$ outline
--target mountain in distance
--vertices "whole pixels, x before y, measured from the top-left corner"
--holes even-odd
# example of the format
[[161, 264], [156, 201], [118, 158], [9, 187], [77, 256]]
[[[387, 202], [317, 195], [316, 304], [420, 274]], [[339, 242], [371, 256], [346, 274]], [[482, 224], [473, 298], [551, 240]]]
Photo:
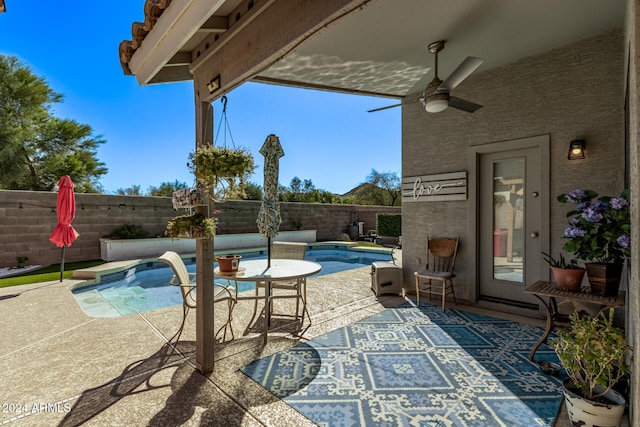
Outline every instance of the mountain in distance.
[[391, 196], [387, 191], [379, 187], [369, 183], [362, 183], [346, 193], [337, 196], [343, 199], [347, 197], [353, 197], [354, 201], [353, 204], [390, 206], [391, 202]]

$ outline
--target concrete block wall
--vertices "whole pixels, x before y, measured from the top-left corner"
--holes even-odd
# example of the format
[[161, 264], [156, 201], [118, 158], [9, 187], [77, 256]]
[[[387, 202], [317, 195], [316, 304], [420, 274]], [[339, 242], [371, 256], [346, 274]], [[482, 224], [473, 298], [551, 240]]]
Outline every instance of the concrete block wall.
[[[455, 89], [455, 96], [482, 104], [483, 108], [472, 114], [452, 109], [433, 115], [425, 112], [418, 102], [403, 107], [403, 176], [416, 176], [470, 170], [470, 147], [484, 144], [549, 134], [551, 147], [550, 229], [540, 231], [549, 233], [552, 253], [557, 253], [562, 249], [567, 207], [556, 201], [557, 195], [575, 188], [587, 188], [610, 196], [624, 187], [624, 65], [624, 45], [621, 31], [614, 30], [496, 68], [484, 71], [482, 67]], [[469, 261], [476, 253], [476, 248], [468, 246], [468, 227], [476, 218], [469, 218], [469, 201], [407, 203], [403, 208], [403, 260], [405, 282], [413, 279], [409, 276], [419, 267], [417, 260], [424, 255], [426, 236], [461, 235], [460, 250], [456, 264], [456, 295], [465, 300], [476, 283], [470, 283]], [[586, 139], [586, 160], [567, 161], [568, 143], [577, 138]], [[470, 186], [475, 182], [475, 177], [469, 177]], [[419, 93], [407, 98], [417, 98]]]
[[[123, 224], [137, 224], [150, 233], [150, 237], [163, 235], [167, 222], [171, 217], [184, 213], [173, 209], [171, 198], [163, 197], [144, 197], [77, 193], [76, 198], [76, 215], [72, 224], [81, 236], [66, 250], [65, 260], [69, 262], [100, 259], [99, 238], [109, 236], [114, 229]], [[27, 256], [30, 264], [48, 265], [60, 262], [61, 250], [48, 240], [57, 223], [56, 206], [57, 193], [51, 192], [12, 191], [0, 190], [0, 267], [16, 266], [16, 256]], [[297, 203], [281, 203], [282, 231], [288, 231], [303, 229], [316, 229], [318, 240], [335, 240], [358, 218], [365, 223], [365, 227], [375, 228], [375, 213], [380, 212], [400, 213], [400, 207], [345, 205], [328, 205]], [[218, 214], [218, 234], [254, 233], [258, 232], [256, 221], [261, 201], [229, 201], [214, 206], [222, 211]]]

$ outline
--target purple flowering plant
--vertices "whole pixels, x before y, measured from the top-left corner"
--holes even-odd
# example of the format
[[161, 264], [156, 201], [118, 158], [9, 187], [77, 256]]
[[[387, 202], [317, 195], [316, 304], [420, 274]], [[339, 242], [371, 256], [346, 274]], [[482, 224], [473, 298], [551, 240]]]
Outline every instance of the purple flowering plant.
[[565, 228], [564, 236], [567, 240], [564, 246], [564, 250], [585, 261], [591, 261], [621, 264], [630, 254], [630, 224], [629, 189], [625, 189], [619, 197], [599, 196], [595, 191], [576, 189], [557, 197], [558, 201], [575, 205], [575, 207], [566, 214], [569, 219], [569, 227]]

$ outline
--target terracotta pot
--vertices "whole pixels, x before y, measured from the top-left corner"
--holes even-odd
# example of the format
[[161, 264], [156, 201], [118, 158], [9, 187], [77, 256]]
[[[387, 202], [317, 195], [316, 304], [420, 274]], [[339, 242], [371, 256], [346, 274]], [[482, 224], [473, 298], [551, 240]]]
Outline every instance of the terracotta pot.
[[218, 257], [218, 263], [220, 272], [236, 272], [239, 266], [240, 260], [243, 257], [239, 255], [226, 255]]
[[550, 267], [552, 271], [556, 284], [561, 288], [572, 292], [576, 292], [580, 291], [581, 285], [584, 275], [586, 271], [584, 268], [575, 268], [571, 269], [567, 268]]
[[591, 293], [600, 296], [617, 296], [618, 294], [622, 271], [623, 264], [605, 263], [586, 263], [585, 265], [591, 289]]

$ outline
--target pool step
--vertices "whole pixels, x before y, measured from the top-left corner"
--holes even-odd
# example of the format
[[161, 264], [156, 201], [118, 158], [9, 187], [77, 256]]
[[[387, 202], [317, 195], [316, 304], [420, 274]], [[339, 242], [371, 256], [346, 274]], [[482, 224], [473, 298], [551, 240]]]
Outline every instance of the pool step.
[[125, 287], [104, 289], [101, 294], [112, 304], [121, 315], [125, 315], [134, 314], [143, 311], [150, 310], [154, 308], [152, 304], [146, 297], [146, 291], [139, 286], [129, 286]]
[[96, 289], [85, 292], [77, 293], [73, 294], [81, 307], [86, 314], [92, 317], [118, 317], [121, 315], [118, 310], [109, 303]]

